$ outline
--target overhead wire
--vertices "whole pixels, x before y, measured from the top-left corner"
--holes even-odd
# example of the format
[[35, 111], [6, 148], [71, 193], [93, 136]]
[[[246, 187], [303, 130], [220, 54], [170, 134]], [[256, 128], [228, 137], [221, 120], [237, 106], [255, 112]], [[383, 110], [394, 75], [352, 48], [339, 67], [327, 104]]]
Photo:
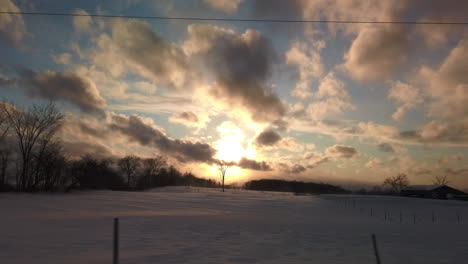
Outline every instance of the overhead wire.
[[83, 17], [117, 18], [147, 19], [162, 20], [175, 20], [198, 21], [215, 21], [238, 22], [243, 22], [286, 23], [306, 23], [329, 24], [397, 24], [420, 25], [468, 25], [468, 22], [458, 21], [450, 21], [446, 22], [442, 21], [388, 21], [344, 20], [313, 20], [291, 19], [260, 19], [238, 18], [220, 18], [198, 17], [185, 17], [163, 16], [149, 16], [127, 15], [99, 14], [68, 13], [40, 12], [26, 12], [4, 11], [0, 11], [0, 14], [37, 16], [60, 16]]

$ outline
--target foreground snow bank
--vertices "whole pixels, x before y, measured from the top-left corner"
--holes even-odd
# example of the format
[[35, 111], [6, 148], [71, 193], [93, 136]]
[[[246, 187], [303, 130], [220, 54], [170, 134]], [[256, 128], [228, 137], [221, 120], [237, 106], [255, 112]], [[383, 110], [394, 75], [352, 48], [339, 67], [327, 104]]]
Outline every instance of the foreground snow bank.
[[2, 263], [111, 263], [112, 217], [119, 217], [121, 229], [121, 263], [375, 263], [370, 236], [371, 232], [377, 235], [383, 263], [462, 263], [468, 259], [468, 203], [453, 201], [440, 201], [395, 197], [337, 195], [315, 196], [296, 196], [286, 193], [228, 190], [224, 193], [214, 189], [174, 187], [157, 189], [145, 192], [114, 192], [110, 191], [78, 192], [66, 195], [34, 194], [1, 194], [0, 199], [0, 259]]

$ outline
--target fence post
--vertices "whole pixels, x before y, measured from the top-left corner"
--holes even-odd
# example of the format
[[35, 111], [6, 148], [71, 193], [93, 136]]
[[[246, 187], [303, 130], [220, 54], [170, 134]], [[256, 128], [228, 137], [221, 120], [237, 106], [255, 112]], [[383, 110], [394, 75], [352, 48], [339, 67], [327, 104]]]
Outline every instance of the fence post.
[[114, 218], [113, 231], [113, 264], [118, 264], [119, 256], [119, 220], [118, 218]]
[[376, 262], [377, 264], [381, 264], [380, 259], [380, 257], [377, 244], [376, 238], [375, 234], [372, 234], [372, 238], [374, 253], [376, 258]]

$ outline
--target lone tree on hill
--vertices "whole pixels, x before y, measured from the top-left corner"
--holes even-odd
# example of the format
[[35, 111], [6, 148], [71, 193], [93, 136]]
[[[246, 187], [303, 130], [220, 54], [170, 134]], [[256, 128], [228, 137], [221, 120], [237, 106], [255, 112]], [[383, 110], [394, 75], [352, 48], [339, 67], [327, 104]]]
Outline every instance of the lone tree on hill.
[[220, 160], [219, 162], [218, 160], [217, 166], [218, 172], [220, 176], [222, 185], [222, 190], [224, 193], [225, 185], [225, 179], [227, 170], [232, 166], [232, 163]]
[[403, 188], [409, 185], [409, 180], [406, 174], [402, 173], [399, 173], [397, 176], [391, 177], [385, 179], [383, 185], [385, 186], [389, 186], [395, 193], [399, 193]]

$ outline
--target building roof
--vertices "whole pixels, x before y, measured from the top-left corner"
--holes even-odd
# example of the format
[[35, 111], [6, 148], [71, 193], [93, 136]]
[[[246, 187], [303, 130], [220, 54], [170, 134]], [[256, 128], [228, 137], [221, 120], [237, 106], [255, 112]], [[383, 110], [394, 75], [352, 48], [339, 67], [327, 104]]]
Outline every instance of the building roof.
[[431, 191], [439, 188], [442, 187], [447, 186], [445, 185], [412, 185], [404, 188], [401, 190], [410, 191]]

